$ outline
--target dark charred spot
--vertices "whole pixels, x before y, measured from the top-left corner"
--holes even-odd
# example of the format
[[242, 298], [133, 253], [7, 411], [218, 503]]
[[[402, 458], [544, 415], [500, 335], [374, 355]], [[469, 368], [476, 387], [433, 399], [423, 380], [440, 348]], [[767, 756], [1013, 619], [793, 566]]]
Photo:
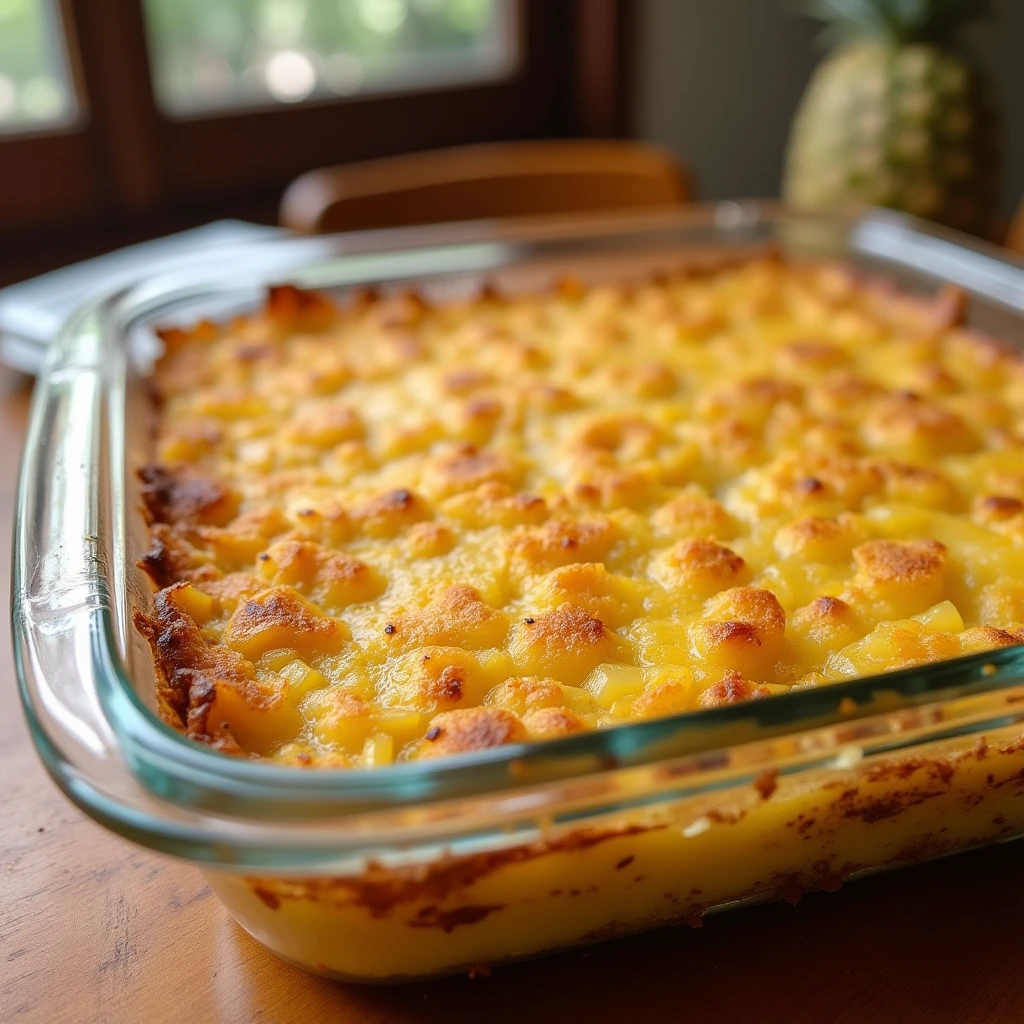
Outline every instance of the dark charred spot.
[[389, 635], [393, 635], [396, 631], [396, 627], [393, 623], [388, 623], [384, 628], [385, 634]]
[[439, 738], [442, 732], [441, 727], [434, 727], [429, 729], [425, 735], [426, 740], [433, 742]]
[[459, 667], [450, 665], [445, 667], [430, 688], [433, 695], [439, 698], [447, 700], [459, 700], [462, 695], [462, 687], [465, 681], [465, 671]]
[[240, 502], [239, 496], [220, 483], [190, 470], [171, 470], [163, 466], [154, 464], [141, 467], [138, 472], [143, 485], [142, 490], [143, 502], [152, 522], [162, 523], [195, 522], [217, 526], [225, 526], [236, 516]]
[[806, 477], [796, 482], [795, 487], [800, 492], [808, 495], [819, 494], [825, 491], [825, 484], [817, 478], [811, 477]]
[[158, 589], [166, 588], [178, 581], [178, 574], [172, 553], [162, 538], [154, 534], [151, 538], [149, 549], [137, 563]]

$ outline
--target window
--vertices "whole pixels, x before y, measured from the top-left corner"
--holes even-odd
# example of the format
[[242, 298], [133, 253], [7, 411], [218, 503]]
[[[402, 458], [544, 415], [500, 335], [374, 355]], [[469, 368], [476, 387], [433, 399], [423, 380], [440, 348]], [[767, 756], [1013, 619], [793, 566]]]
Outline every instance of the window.
[[374, 92], [401, 91], [500, 79], [512, 73], [516, 56], [513, 3], [508, 0], [178, 0], [145, 0], [146, 23], [158, 105], [175, 116], [200, 115], [211, 111], [344, 97]]
[[63, 34], [58, 11], [52, 0], [0, 0], [0, 132], [22, 131], [67, 124], [75, 114], [75, 99], [71, 90]]
[[273, 221], [281, 192], [291, 180], [308, 169], [402, 152], [501, 139], [621, 134], [628, 0], [0, 0], [0, 284], [97, 251], [223, 216]]

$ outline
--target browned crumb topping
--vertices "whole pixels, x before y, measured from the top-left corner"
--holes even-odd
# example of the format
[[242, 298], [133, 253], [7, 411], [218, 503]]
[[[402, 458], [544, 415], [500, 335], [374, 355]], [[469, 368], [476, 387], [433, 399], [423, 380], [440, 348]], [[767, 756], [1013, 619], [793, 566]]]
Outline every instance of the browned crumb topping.
[[964, 295], [948, 288], [932, 299], [907, 296], [836, 267], [763, 260], [631, 285], [567, 283], [549, 292], [432, 303], [419, 294], [359, 292], [340, 301], [288, 287], [274, 288], [264, 310], [231, 322], [163, 332], [166, 351], [152, 379], [158, 412], [153, 461], [140, 474], [152, 541], [140, 564], [159, 590], [152, 615], [137, 620], [155, 652], [161, 709], [169, 722], [224, 751], [303, 765], [367, 766], [461, 753], [739, 701], [1020, 642], [1024, 634], [1024, 365], [1010, 349], [962, 326]]

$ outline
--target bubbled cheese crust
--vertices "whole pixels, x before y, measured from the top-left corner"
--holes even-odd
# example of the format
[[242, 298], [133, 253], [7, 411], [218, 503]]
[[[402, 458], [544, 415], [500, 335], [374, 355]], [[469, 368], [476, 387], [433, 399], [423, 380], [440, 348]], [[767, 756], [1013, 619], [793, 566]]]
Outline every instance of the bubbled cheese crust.
[[339, 302], [290, 288], [273, 289], [266, 310], [233, 322], [165, 333], [166, 351], [153, 378], [158, 407], [155, 462], [141, 473], [153, 544], [140, 563], [159, 588], [152, 615], [137, 619], [155, 651], [161, 707], [171, 723], [224, 751], [305, 765], [374, 766], [411, 758], [433, 758], [703, 708], [1017, 643], [1024, 635], [1024, 371], [1017, 355], [957, 323], [963, 302], [947, 291], [931, 300], [908, 296], [830, 265], [792, 265], [770, 258], [631, 286], [563, 284], [551, 292], [430, 305], [418, 296], [357, 294]]

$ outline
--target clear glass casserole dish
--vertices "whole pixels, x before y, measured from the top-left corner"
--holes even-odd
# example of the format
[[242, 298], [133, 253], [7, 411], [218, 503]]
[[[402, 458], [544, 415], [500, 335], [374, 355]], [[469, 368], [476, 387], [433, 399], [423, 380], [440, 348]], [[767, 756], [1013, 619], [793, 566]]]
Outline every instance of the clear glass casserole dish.
[[147, 374], [154, 352], [153, 326], [255, 308], [269, 282], [327, 289], [411, 281], [442, 294], [494, 275], [528, 286], [568, 267], [583, 278], [645, 273], [678, 260], [754, 253], [769, 244], [796, 258], [833, 258], [888, 274], [913, 291], [952, 281], [972, 293], [971, 322], [1017, 344], [1024, 342], [1024, 271], [983, 247], [887, 213], [851, 219], [799, 216], [759, 204], [728, 203], [665, 215], [271, 242], [257, 276], [203, 264], [98, 301], [72, 318], [51, 351], [36, 394], [19, 491], [14, 557], [13, 622], [18, 678], [35, 745], [56, 782], [88, 814], [122, 836], [195, 863], [240, 924], [277, 954], [320, 973], [351, 980], [390, 981], [467, 970], [670, 922], [698, 923], [702, 914], [725, 906], [831, 888], [861, 873], [1024, 834], [1024, 649], [1013, 648], [756, 701], [436, 761], [402, 763], [376, 769], [306, 771], [225, 756], [189, 741], [156, 717], [152, 655], [131, 619], [152, 602], [148, 586], [133, 564], [147, 544], [136, 471], [149, 457]]

